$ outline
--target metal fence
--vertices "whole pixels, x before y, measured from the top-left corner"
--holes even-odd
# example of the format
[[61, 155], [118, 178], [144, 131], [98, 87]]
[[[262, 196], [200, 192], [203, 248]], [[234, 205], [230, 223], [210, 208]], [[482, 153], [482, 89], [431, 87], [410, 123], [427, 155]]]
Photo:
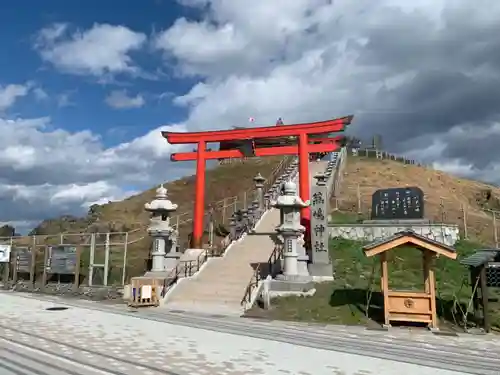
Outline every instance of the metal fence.
[[[484, 245], [493, 246], [498, 247], [500, 240], [500, 211], [485, 209], [473, 204], [466, 200], [451, 199], [448, 197], [434, 197], [424, 195], [424, 218], [432, 223], [441, 223], [458, 225], [460, 229], [461, 238], [476, 241]], [[355, 186], [343, 187], [343, 193], [340, 197], [331, 197], [331, 207], [334, 212], [332, 216], [333, 221], [339, 223], [347, 223], [358, 222], [371, 219], [372, 207], [372, 194], [376, 189], [372, 186], [366, 186], [359, 185]]]
[[[207, 241], [214, 238], [214, 234], [209, 232], [215, 228], [222, 226], [228, 227], [231, 216], [240, 210], [246, 209], [256, 198], [256, 189], [253, 187], [235, 196], [225, 198], [217, 202], [209, 204], [204, 217], [204, 223], [206, 238]], [[192, 222], [192, 210], [178, 215], [174, 215], [172, 219], [173, 226], [179, 231], [180, 239], [180, 245], [183, 249], [189, 246], [189, 236], [191, 228], [190, 225]], [[282, 175], [289, 166], [296, 158], [292, 156], [284, 157], [268, 176], [263, 176], [265, 179], [263, 190], [268, 191], [278, 177]]]
[[[138, 262], [137, 258], [131, 257], [131, 253], [139, 252], [144, 255], [144, 249], [150, 250], [152, 243], [151, 239], [147, 234], [147, 224], [141, 223], [131, 223], [136, 229], [126, 232], [90, 233], [91, 224], [88, 228], [89, 232], [77, 233], [71, 233], [67, 232], [54, 235], [44, 235], [0, 237], [0, 244], [12, 245], [11, 267], [0, 264], [4, 272], [16, 271], [16, 278], [38, 280], [46, 267], [45, 255], [49, 246], [75, 246], [78, 250], [80, 261], [79, 273], [85, 280], [85, 284], [90, 286], [95, 285], [125, 284], [130, 277], [145, 270], [148, 259], [144, 259], [144, 264], [130, 264]], [[226, 233], [217, 233], [218, 227], [229, 227], [230, 217], [240, 210], [244, 209], [256, 199], [255, 187], [239, 194], [211, 204], [204, 217], [206, 246], [211, 247], [223, 246], [216, 243], [218, 237], [222, 240]], [[178, 245], [181, 251], [189, 246], [189, 239], [191, 231], [192, 210], [172, 216], [171, 220], [172, 226], [177, 229], [179, 236]], [[271, 173], [265, 179], [263, 191], [267, 191], [284, 172], [293, 161], [295, 157], [285, 157]]]
[[125, 279], [127, 254], [127, 248], [131, 242], [129, 239], [137, 230], [130, 232], [86, 233], [64, 233], [56, 235], [42, 235], [7, 237], [0, 237], [0, 244], [6, 244], [12, 246], [11, 265], [13, 273], [17, 274], [19, 279], [29, 279], [33, 281], [39, 278], [46, 268], [48, 259], [46, 253], [50, 247], [60, 246], [75, 247], [79, 254], [80, 267], [79, 274], [86, 279], [89, 286], [96, 285], [121, 284]]
[[391, 160], [399, 162], [405, 164], [424, 166], [429, 167], [429, 166], [421, 163], [413, 159], [409, 159], [403, 156], [393, 154], [388, 152], [375, 149], [350, 149], [348, 151], [349, 155], [378, 159]]

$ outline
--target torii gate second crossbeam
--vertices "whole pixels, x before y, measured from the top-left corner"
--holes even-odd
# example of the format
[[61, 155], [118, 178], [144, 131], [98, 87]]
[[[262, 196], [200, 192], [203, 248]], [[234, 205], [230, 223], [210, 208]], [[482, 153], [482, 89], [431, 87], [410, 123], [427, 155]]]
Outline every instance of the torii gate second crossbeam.
[[[171, 155], [171, 161], [181, 161], [196, 160], [196, 172], [195, 203], [193, 219], [193, 233], [191, 246], [195, 248], [201, 248], [202, 244], [204, 208], [205, 202], [205, 182], [206, 160], [233, 157], [243, 157], [243, 153], [239, 149], [215, 151], [207, 150], [207, 143], [242, 140], [251, 141], [258, 138], [298, 137], [297, 145], [257, 148], [253, 150], [254, 156], [291, 155], [298, 155], [299, 161], [299, 195], [304, 200], [308, 200], [310, 196], [309, 165], [309, 153], [332, 152], [339, 148], [335, 138], [323, 139], [317, 144], [309, 144], [309, 134], [326, 134], [343, 131], [346, 125], [351, 123], [353, 116], [349, 116], [340, 118], [319, 122], [290, 125], [260, 127], [241, 129], [199, 132], [162, 132], [163, 137], [171, 144], [197, 144], [196, 152], [175, 153]], [[310, 209], [304, 209], [301, 213], [302, 219], [309, 220], [310, 216]]]

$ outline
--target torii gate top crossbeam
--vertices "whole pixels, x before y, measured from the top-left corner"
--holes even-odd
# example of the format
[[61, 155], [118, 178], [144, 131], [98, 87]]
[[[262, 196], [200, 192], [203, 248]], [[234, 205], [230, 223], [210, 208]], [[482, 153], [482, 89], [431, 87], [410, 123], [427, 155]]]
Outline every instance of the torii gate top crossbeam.
[[347, 116], [345, 117], [318, 122], [298, 124], [292, 125], [274, 126], [240, 129], [225, 130], [201, 132], [190, 132], [186, 133], [178, 132], [170, 132], [166, 131], [162, 132], [162, 136], [171, 144], [187, 144], [196, 143], [203, 141], [208, 143], [232, 140], [239, 140], [253, 138], [262, 138], [279, 137], [294, 136], [300, 133], [306, 133], [315, 134], [341, 131], [345, 126], [351, 123], [353, 116]]

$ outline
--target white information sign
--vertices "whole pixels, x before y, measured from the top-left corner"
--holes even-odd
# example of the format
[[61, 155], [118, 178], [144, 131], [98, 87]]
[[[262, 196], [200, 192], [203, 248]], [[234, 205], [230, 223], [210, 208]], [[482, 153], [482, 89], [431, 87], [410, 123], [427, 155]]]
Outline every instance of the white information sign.
[[11, 245], [8, 245], [0, 244], [0, 263], [9, 263], [10, 261]]

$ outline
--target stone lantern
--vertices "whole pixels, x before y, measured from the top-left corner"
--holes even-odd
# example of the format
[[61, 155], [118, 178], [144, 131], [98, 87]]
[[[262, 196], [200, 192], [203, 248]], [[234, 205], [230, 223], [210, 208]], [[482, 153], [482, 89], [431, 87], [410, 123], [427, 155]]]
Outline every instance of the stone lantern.
[[265, 211], [265, 200], [263, 188], [264, 188], [264, 184], [266, 180], [259, 172], [253, 179], [255, 184], [256, 192], [255, 200], [259, 201], [258, 202], [258, 206], [259, 216]]
[[156, 191], [155, 199], [149, 203], [144, 204], [145, 210], [151, 213], [150, 224], [148, 228], [148, 233], [153, 239], [152, 264], [151, 272], [163, 272], [168, 271], [176, 267], [180, 255], [177, 251], [177, 230], [170, 225], [171, 214], [177, 210], [178, 205], [171, 202], [168, 198], [167, 193], [167, 189], [161, 185]]
[[279, 196], [273, 206], [280, 210], [282, 219], [281, 223], [276, 229], [277, 233], [282, 237], [284, 245], [283, 253], [284, 263], [283, 275], [279, 275], [278, 279], [286, 281], [299, 281], [305, 276], [302, 271], [304, 267], [299, 267], [299, 257], [303, 258], [299, 252], [299, 240], [303, 235], [305, 231], [305, 227], [300, 224], [300, 213], [301, 209], [310, 206], [310, 201], [304, 202], [297, 194], [297, 186], [293, 181], [288, 181], [283, 184], [283, 195]]

